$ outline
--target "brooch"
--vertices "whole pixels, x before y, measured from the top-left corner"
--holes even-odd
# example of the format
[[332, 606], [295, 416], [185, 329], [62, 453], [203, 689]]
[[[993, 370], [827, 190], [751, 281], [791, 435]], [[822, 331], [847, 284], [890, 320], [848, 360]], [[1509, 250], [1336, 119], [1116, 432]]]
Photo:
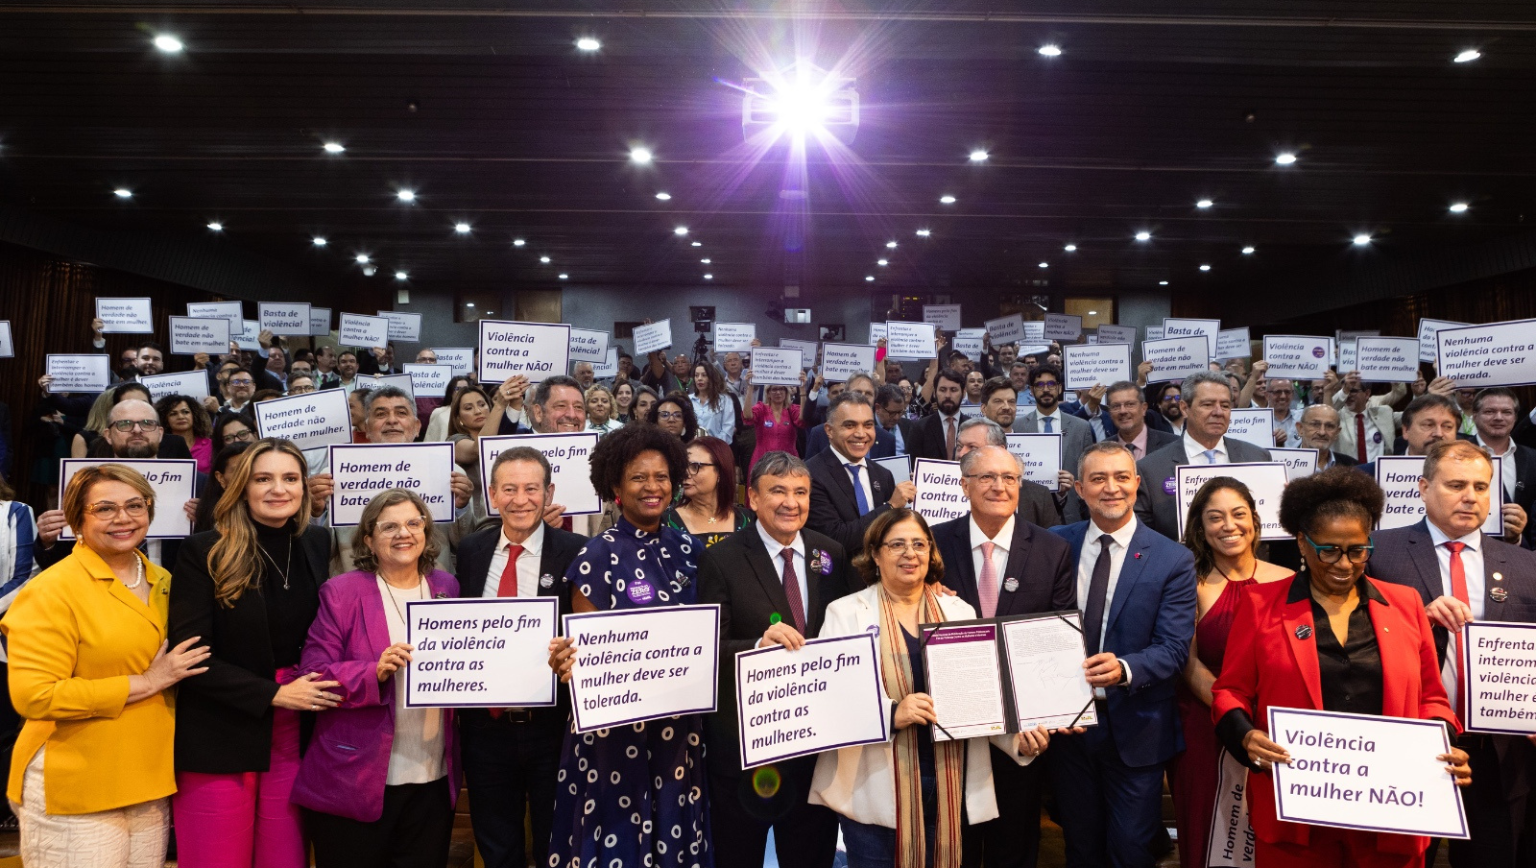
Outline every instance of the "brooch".
[[1004, 580], [1003, 587], [1005, 591], [1011, 593], [1017, 591], [1019, 584], [1018, 579], [1010, 577]]
[[830, 574], [832, 570], [832, 560], [829, 553], [818, 549], [811, 549], [811, 558], [808, 565], [808, 569], [812, 572], [819, 573], [825, 576]]
[[1502, 573], [1498, 572], [1494, 572], [1491, 577], [1496, 581], [1502, 581], [1503, 579]]
[[1133, 559], [1140, 559], [1142, 555], [1141, 554], [1140, 552], [1137, 552], [1133, 554]]
[[1501, 587], [1496, 587], [1490, 590], [1490, 597], [1496, 602], [1502, 603], [1506, 601], [1508, 597], [1508, 593], [1507, 590]]
[[543, 574], [538, 581], [541, 588], [548, 589], [552, 587], [554, 583], [554, 579], [552, 575], [548, 574]]
[[1295, 631], [1295, 634], [1298, 639], [1305, 640], [1311, 637], [1313, 631], [1310, 626], [1304, 624], [1297, 627]]

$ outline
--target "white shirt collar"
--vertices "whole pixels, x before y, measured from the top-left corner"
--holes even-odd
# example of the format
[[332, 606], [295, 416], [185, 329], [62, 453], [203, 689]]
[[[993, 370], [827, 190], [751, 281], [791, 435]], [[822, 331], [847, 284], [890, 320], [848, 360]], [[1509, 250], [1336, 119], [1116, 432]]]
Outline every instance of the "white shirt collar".
[[[538, 525], [525, 541], [521, 544], [526, 555], [541, 556], [545, 523], [541, 520]], [[503, 528], [500, 533], [497, 552], [505, 551], [507, 546], [511, 543]]]
[[1426, 519], [1426, 524], [1429, 529], [1434, 545], [1438, 549], [1448, 542], [1457, 541], [1464, 543], [1467, 548], [1476, 551], [1480, 551], [1480, 545], [1482, 541], [1482, 534], [1481, 527], [1462, 537], [1453, 539], [1446, 534], [1436, 525]]
[[866, 458], [862, 458], [856, 461], [848, 457], [835, 447], [829, 444], [829, 450], [834, 454], [841, 465], [855, 464], [862, 467], [866, 465]]
[[785, 546], [772, 537], [764, 528], [760, 522], [754, 522], [753, 525], [768, 551], [770, 561], [774, 562], [776, 567], [782, 569], [779, 563], [782, 551], [788, 547], [801, 557], [805, 558], [805, 547], [803, 535], [798, 532], [790, 546]]
[[[1207, 449], [1191, 436], [1186, 425], [1183, 436], [1187, 462], [1193, 463], [1197, 456], [1202, 456]], [[1225, 435], [1213, 449], [1221, 457], [1228, 457], [1228, 452], [1225, 442]]]
[[1035, 411], [1038, 418], [1045, 419], [1043, 418], [1059, 419], [1061, 416], [1061, 407], [1059, 403], [1056, 408], [1052, 413], [1041, 413], [1038, 409]]
[[996, 545], [1006, 550], [1010, 549], [1015, 527], [1015, 516], [1010, 515], [996, 536], [989, 538], [979, 526], [972, 515], [968, 520], [970, 532], [970, 545], [973, 550], [979, 547], [986, 542], [992, 542]]
[[1511, 436], [1509, 440], [1507, 449], [1502, 453], [1493, 453], [1491, 448], [1480, 434], [1476, 436], [1478, 445], [1484, 447], [1492, 454], [1498, 457], [1512, 457], [1516, 450], [1517, 445]]
[[[1131, 540], [1135, 533], [1138, 526], [1138, 520], [1134, 516], [1120, 529], [1110, 534], [1114, 544], [1124, 549], [1128, 549]], [[1090, 544], [1097, 544], [1098, 538], [1104, 533], [1090, 518], [1084, 542], [1084, 549]]]

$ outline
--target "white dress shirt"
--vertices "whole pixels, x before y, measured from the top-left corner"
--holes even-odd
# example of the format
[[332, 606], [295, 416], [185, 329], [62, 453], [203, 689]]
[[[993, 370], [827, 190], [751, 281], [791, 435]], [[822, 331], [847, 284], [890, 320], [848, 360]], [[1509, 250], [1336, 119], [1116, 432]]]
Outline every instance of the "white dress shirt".
[[[784, 570], [784, 559], [781, 553], [788, 548], [793, 552], [792, 558], [802, 606], [808, 610], [809, 606], [807, 566], [805, 545], [803, 536], [798, 533], [791, 545], [785, 546], [773, 538], [758, 521], [752, 523], [764, 544], [776, 574], [782, 579]], [[801, 613], [806, 617], [808, 627], [809, 611]], [[785, 622], [789, 622], [788, 613], [783, 613]]]
[[1514, 502], [1517, 485], [1517, 474], [1516, 457], [1517, 445], [1512, 438], [1508, 441], [1507, 449], [1502, 453], [1495, 452], [1480, 435], [1476, 437], [1478, 444], [1488, 450], [1491, 455], [1502, 458], [1501, 467], [1501, 482], [1505, 495], [1506, 502]]
[[[1356, 416], [1363, 416], [1367, 462], [1374, 462], [1385, 454], [1391, 455], [1389, 443], [1395, 436], [1395, 432], [1383, 432], [1375, 422], [1372, 414], [1365, 411], [1358, 413], [1343, 407], [1339, 409], [1341, 430], [1347, 430], [1353, 438], [1356, 433]], [[1346, 453], [1352, 458], [1359, 457], [1355, 452], [1351, 451]], [[1340, 441], [1336, 437], [1335, 444]]]
[[[1486, 578], [1481, 546], [1483, 535], [1480, 528], [1454, 540], [1466, 544], [1459, 555], [1464, 569], [1469, 604], [1475, 622], [1484, 619]], [[1450, 572], [1450, 552], [1445, 544], [1452, 540], [1432, 522], [1426, 522], [1434, 545], [1442, 585], [1440, 596], [1453, 596]], [[1459, 707], [1458, 702], [1456, 667], [1460, 660], [1459, 633], [1452, 633], [1441, 676], [1453, 709]]]
[[865, 501], [871, 511], [878, 506], [873, 494], [870, 479], [869, 466], [865, 458], [854, 461], [842, 453], [835, 447], [829, 446], [830, 450], [849, 475], [850, 480], [854, 481], [852, 472], [847, 470], [846, 464], [854, 464], [860, 468], [855, 484], [860, 485], [864, 491]]
[[[1100, 626], [1101, 650], [1119, 578], [1130, 542], [1138, 526], [1138, 520], [1133, 515], [1126, 525], [1110, 534], [1112, 540], [1109, 547], [1111, 561], [1102, 622]], [[1091, 519], [1086, 529], [1077, 569], [1077, 597], [1080, 608], [1085, 610], [1089, 596], [1093, 571], [1100, 553], [1099, 537], [1105, 534]], [[1124, 685], [1129, 685], [1131, 678], [1130, 666], [1121, 661], [1125, 668]], [[1102, 698], [1102, 688], [1096, 688], [1096, 694]]]
[[[1056, 408], [1051, 414], [1043, 414], [1036, 410], [1036, 432], [1041, 433], [1064, 433], [1064, 426], [1059, 403]], [[1046, 429], [1046, 419], [1050, 419], [1050, 428]]]
[[998, 592], [1001, 593], [1010, 554], [1009, 549], [1015, 528], [1015, 516], [1010, 515], [995, 537], [988, 537], [972, 516], [968, 522], [969, 526], [974, 576], [979, 590], [984, 556], [982, 547], [984, 543], [991, 541], [994, 545], [992, 560], [998, 583]]
[[[523, 551], [517, 562], [517, 594], [518, 598], [539, 596], [539, 575], [544, 537], [544, 522], [540, 521], [535, 529], [522, 544]], [[508, 546], [512, 544], [503, 529], [499, 537], [498, 543], [488, 568], [482, 598], [493, 599], [498, 597], [500, 580], [509, 556]]]
[[1230, 464], [1224, 436], [1214, 448], [1215, 455], [1214, 460], [1209, 460], [1205, 454], [1206, 448], [1193, 438], [1186, 429], [1182, 436], [1188, 465]]

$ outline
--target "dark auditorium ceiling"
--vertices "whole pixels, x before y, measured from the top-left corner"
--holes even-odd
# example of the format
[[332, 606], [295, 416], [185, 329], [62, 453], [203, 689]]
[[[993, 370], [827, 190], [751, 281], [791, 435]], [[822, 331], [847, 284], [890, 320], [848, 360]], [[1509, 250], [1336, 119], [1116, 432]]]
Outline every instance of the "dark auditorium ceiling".
[[[0, 3], [0, 203], [98, 229], [175, 235], [251, 251], [345, 286], [359, 279], [358, 253], [370, 255], [382, 285], [404, 270], [410, 286], [431, 290], [613, 285], [653, 290], [712, 283], [767, 293], [785, 285], [881, 289], [1014, 288], [1044, 280], [1069, 291], [1232, 289], [1352, 258], [1460, 246], [1522, 232], [1536, 180], [1536, 7], [1528, 2], [1316, 2], [1309, 0], [1115, 2], [926, 0], [825, 3], [576, 0], [271, 3], [214, 1], [200, 4]], [[811, 135], [802, 172], [784, 139], [757, 149], [743, 141], [741, 82], [801, 62], [856, 78], [861, 122], [851, 145], [826, 148]], [[151, 41], [172, 34], [186, 49], [167, 55]], [[630, 160], [636, 146], [653, 152], [648, 166]], [[583, 36], [601, 41], [595, 52], [575, 46]]]

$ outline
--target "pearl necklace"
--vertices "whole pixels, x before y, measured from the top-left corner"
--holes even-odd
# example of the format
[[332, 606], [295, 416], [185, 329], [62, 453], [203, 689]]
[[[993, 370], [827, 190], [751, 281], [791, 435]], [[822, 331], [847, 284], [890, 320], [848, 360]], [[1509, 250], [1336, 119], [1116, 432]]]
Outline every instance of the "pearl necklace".
[[124, 587], [129, 590], [136, 590], [143, 584], [145, 577], [145, 571], [143, 563], [143, 559], [135, 555], [136, 573], [136, 580], [131, 584], [124, 582]]

